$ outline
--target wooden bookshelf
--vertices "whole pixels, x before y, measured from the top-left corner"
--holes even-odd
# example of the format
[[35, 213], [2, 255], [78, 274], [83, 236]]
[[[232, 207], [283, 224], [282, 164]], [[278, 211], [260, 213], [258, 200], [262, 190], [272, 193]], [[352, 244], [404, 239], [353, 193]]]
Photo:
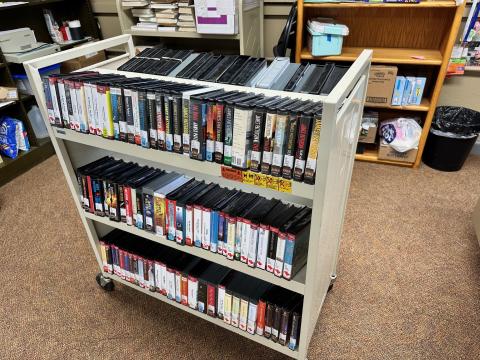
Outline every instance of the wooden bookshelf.
[[[364, 106], [382, 112], [395, 113], [399, 115], [408, 110], [421, 118], [423, 130], [415, 163], [407, 163], [379, 160], [375, 149], [369, 149], [363, 154], [357, 154], [355, 159], [370, 162], [416, 167], [420, 165], [423, 151], [447, 69], [450, 56], [461, 22], [465, 7], [465, 3], [458, 5], [453, 0], [425, 1], [418, 3], [353, 3], [349, 2], [327, 3], [311, 3], [304, 0], [298, 0], [298, 7], [296, 53], [296, 62], [310, 61], [354, 62], [363, 49], [373, 49], [372, 63], [397, 65], [400, 71], [413, 71], [420, 74], [425, 73], [430, 83], [420, 105], [400, 106]], [[349, 27], [349, 35], [344, 38], [342, 53], [340, 55], [316, 57], [311, 54], [306, 45], [306, 24], [308, 20], [316, 17], [329, 17]], [[426, 71], [427, 66], [433, 70]]]

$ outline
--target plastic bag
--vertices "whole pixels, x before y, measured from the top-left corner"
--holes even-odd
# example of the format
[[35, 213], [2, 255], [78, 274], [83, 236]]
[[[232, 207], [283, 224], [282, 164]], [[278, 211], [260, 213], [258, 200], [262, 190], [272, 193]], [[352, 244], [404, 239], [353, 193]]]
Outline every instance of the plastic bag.
[[418, 147], [419, 142], [421, 135], [422, 129], [415, 119], [411, 118], [399, 118], [381, 122], [380, 130], [380, 134], [383, 139], [384, 143], [388, 144], [395, 150], [402, 153]]
[[480, 133], [480, 112], [475, 111], [467, 108], [450, 106], [442, 106], [436, 108], [432, 125], [433, 129], [465, 136], [475, 135]]
[[5, 116], [0, 118], [0, 153], [8, 157], [13, 158], [17, 158], [19, 150], [28, 151], [30, 147], [29, 143], [23, 123], [19, 120], [9, 117]]

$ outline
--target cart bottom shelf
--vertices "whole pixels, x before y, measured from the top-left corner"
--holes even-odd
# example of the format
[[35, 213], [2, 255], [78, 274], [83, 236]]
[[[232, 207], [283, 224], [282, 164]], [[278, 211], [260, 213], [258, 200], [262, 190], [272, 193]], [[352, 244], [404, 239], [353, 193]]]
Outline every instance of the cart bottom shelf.
[[161, 294], [143, 288], [124, 280], [115, 274], [103, 273], [103, 276], [110, 279], [151, 296], [161, 301], [169, 304], [179, 309], [187, 312], [202, 319], [210, 322], [260, 344], [270, 348], [276, 351], [284, 354], [292, 358], [297, 359], [299, 358], [299, 353], [297, 350], [293, 351], [287, 347], [274, 342], [271, 340], [258, 335], [252, 335], [244, 331], [225, 323], [222, 319], [215, 318], [169, 299]]

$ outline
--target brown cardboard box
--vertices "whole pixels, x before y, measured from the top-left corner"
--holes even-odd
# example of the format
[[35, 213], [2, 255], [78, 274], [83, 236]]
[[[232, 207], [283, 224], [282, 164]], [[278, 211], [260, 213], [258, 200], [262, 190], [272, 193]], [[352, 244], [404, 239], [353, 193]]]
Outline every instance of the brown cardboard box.
[[365, 143], [375, 143], [376, 134], [378, 129], [378, 127], [376, 126], [371, 126], [373, 127], [369, 127], [368, 130], [361, 128], [359, 137], [358, 142]]
[[92, 65], [105, 60], [106, 58], [104, 50], [98, 52], [92, 53], [81, 57], [63, 62], [61, 66], [61, 71], [66, 73], [78, 70], [87, 66]]
[[378, 159], [384, 160], [388, 160], [406, 162], [412, 163], [415, 161], [418, 149], [413, 149], [403, 153], [394, 150], [390, 145], [380, 144], [378, 155]]
[[371, 65], [370, 71], [365, 104], [368, 105], [381, 105], [383, 104], [387, 105], [391, 104], [391, 100], [395, 83], [398, 68], [395, 66]]
[[17, 88], [13, 87], [6, 87], [0, 86], [0, 101], [13, 101], [18, 100], [18, 92]]

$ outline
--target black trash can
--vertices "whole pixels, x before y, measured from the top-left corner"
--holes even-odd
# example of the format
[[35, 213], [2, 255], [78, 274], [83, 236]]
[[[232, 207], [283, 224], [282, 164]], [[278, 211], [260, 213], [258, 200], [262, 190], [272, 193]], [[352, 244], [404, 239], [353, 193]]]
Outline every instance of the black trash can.
[[451, 133], [446, 133], [433, 129], [431, 129], [427, 139], [424, 151], [422, 157], [422, 161], [427, 165], [435, 169], [443, 171], [457, 171], [461, 169], [476, 141], [479, 135], [472, 135], [469, 137], [456, 137]]
[[425, 164], [435, 169], [443, 171], [457, 171], [461, 169], [477, 139], [480, 132], [480, 113], [471, 109], [456, 107], [437, 107], [428, 138], [423, 152], [422, 159]]

